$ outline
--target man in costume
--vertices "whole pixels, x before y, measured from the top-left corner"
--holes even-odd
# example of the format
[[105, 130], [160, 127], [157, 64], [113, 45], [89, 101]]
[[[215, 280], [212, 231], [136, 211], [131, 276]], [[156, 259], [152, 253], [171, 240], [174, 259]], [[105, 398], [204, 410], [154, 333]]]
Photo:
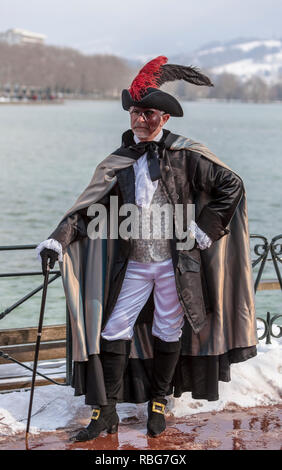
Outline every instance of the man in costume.
[[[181, 105], [173, 96], [159, 89], [164, 82], [182, 79], [197, 85], [213, 86], [209, 79], [194, 67], [167, 64], [167, 57], [160, 56], [145, 65], [133, 81], [129, 89], [122, 92], [122, 106], [130, 113], [131, 129], [123, 133], [121, 146], [98, 165], [88, 186], [65, 215], [49, 238], [37, 246], [45, 273], [48, 260], [51, 269], [58, 258], [71, 319], [74, 366], [72, 384], [76, 395], [85, 395], [85, 402], [93, 408], [90, 424], [75, 437], [79, 441], [95, 438], [104, 430], [111, 434], [117, 431], [119, 419], [116, 410], [117, 402], [148, 403], [148, 434], [158, 436], [166, 428], [165, 417], [166, 396], [173, 393], [174, 397], [180, 397], [183, 392], [191, 391], [194, 399], [218, 400], [218, 381], [230, 381], [230, 364], [255, 357], [257, 341], [253, 283], [249, 241], [247, 206], [244, 185], [240, 177], [218, 158], [204, 145], [163, 128], [170, 116], [183, 117]], [[109, 209], [114, 195], [117, 201], [115, 209], [120, 227], [126, 214], [121, 210], [124, 204], [133, 204], [140, 210], [151, 208], [153, 204], [169, 204], [173, 211], [173, 236], [159, 238], [124, 236], [112, 237], [110, 228], [113, 215]], [[177, 229], [177, 207], [181, 203], [184, 231], [190, 230], [196, 241], [193, 246], [179, 245], [180, 238]], [[97, 203], [106, 208], [106, 216], [100, 220], [104, 236], [92, 237], [89, 228], [96, 215]], [[185, 208], [192, 204], [195, 208], [195, 220], [189, 219]], [[163, 221], [159, 230], [164, 233]]]

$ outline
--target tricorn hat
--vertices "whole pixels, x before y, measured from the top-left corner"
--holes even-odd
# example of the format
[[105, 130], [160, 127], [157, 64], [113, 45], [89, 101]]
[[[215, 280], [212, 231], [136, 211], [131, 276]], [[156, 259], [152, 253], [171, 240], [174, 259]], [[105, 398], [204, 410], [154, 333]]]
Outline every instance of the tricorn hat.
[[172, 116], [179, 117], [183, 116], [183, 110], [177, 99], [168, 93], [162, 91], [158, 88], [165, 83], [170, 81], [181, 80], [181, 79], [193, 84], [201, 86], [214, 86], [208, 77], [202, 73], [196, 66], [185, 66], [173, 64], [166, 64], [168, 59], [164, 56], [159, 56], [149, 62], [141, 69], [129, 88], [122, 91], [122, 105], [125, 110], [129, 110], [130, 106], [138, 106], [158, 109], [164, 111]]

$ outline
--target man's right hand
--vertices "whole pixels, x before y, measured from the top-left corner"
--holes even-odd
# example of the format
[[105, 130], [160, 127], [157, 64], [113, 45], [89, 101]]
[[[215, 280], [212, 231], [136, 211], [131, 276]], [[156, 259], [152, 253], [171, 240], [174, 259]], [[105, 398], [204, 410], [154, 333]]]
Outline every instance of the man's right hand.
[[44, 276], [46, 275], [47, 269], [48, 259], [49, 261], [49, 265], [50, 269], [53, 269], [55, 263], [58, 259], [58, 253], [52, 249], [44, 248], [40, 253], [41, 258], [42, 262], [42, 271]]

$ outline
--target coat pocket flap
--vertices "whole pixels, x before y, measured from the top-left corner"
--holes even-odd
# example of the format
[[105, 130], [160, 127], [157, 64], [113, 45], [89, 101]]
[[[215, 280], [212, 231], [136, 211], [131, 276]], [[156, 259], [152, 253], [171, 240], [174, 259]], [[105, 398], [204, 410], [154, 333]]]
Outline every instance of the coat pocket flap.
[[182, 274], [187, 271], [194, 272], [200, 272], [200, 260], [195, 259], [192, 257], [186, 254], [185, 255], [181, 254], [180, 253], [177, 266]]

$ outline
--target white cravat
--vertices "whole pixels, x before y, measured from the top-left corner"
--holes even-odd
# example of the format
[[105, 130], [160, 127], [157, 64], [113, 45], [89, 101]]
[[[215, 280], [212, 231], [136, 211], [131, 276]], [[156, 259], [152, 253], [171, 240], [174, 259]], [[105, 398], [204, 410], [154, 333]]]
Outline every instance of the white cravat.
[[[137, 161], [133, 165], [134, 170], [135, 174], [135, 191], [136, 205], [144, 207], [149, 208], [151, 202], [154, 194], [158, 186], [158, 180], [154, 181], [151, 180], [148, 168], [147, 157], [147, 152], [139, 157]], [[154, 141], [160, 141], [163, 135], [162, 129], [154, 139]], [[134, 139], [136, 143], [140, 143], [140, 139], [134, 134]]]

